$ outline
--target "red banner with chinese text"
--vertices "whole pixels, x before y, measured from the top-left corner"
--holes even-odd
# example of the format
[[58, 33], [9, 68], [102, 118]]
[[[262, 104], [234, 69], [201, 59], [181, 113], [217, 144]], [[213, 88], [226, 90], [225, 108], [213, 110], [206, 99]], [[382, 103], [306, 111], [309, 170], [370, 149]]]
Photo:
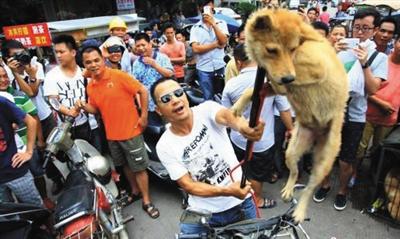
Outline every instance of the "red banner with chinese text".
[[12, 26], [7, 26], [3, 27], [3, 31], [6, 39], [12, 39], [20, 41], [25, 47], [31, 47], [38, 46], [36, 47], [47, 46], [51, 46], [51, 38], [50, 33], [48, 27], [46, 23], [37, 23], [35, 24], [18, 25]]

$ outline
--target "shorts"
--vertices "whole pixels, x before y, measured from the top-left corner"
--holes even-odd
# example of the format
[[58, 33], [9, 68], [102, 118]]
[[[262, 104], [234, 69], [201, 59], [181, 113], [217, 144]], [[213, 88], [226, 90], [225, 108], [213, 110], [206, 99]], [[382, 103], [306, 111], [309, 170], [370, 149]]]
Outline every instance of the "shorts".
[[117, 141], [109, 140], [108, 143], [111, 155], [113, 159], [114, 166], [122, 166], [128, 164], [133, 172], [139, 172], [147, 169], [149, 164], [148, 157], [144, 144], [143, 136], [140, 135], [133, 138], [126, 140]]
[[12, 198], [8, 191], [11, 191], [15, 195], [19, 203], [25, 203], [30, 204], [41, 207], [43, 204], [42, 200], [36, 187], [34, 181], [32, 174], [28, 171], [25, 175], [8, 182], [0, 184], [0, 202], [11, 202]]
[[[273, 146], [268, 149], [262, 152], [253, 153], [252, 159], [248, 162], [244, 163], [242, 168], [247, 178], [261, 182], [267, 182], [271, 177], [273, 171], [274, 165], [274, 161], [275, 147]], [[234, 148], [235, 153], [239, 161], [243, 159], [245, 155], [245, 151], [236, 146], [237, 145], [232, 144]]]
[[341, 146], [339, 154], [339, 160], [351, 164], [355, 163], [358, 148], [363, 134], [364, 126], [365, 128], [365, 123], [355, 122], [350, 122], [348, 121], [343, 124], [342, 131], [342, 139]]

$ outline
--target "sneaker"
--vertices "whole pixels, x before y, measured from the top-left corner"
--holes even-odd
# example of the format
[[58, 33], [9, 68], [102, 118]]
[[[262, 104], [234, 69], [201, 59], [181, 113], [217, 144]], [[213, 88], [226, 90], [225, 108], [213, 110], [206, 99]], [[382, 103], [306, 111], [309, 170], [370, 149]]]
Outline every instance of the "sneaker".
[[339, 211], [341, 211], [345, 209], [346, 208], [347, 200], [346, 195], [337, 194], [335, 200], [334, 204], [334, 208]]
[[326, 188], [321, 187], [313, 196], [313, 200], [318, 203], [319, 203], [325, 200], [325, 199], [327, 195], [330, 190], [330, 187]]

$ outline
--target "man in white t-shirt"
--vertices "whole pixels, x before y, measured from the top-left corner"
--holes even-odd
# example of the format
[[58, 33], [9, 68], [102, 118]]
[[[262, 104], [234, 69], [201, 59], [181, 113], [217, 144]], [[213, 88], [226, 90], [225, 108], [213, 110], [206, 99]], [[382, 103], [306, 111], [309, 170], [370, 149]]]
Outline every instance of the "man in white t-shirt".
[[[260, 116], [262, 120], [266, 122], [265, 130], [260, 141], [255, 143], [251, 160], [243, 166], [246, 176], [250, 181], [256, 197], [257, 207], [264, 209], [275, 207], [276, 203], [274, 200], [263, 197], [262, 192], [263, 182], [269, 181], [273, 180], [273, 171], [275, 147], [274, 146], [274, 104], [280, 113], [282, 121], [291, 128], [292, 121], [290, 113], [290, 106], [287, 100], [284, 96], [274, 95], [265, 98], [262, 110]], [[249, 59], [245, 51], [244, 43], [235, 47], [233, 54], [235, 62], [237, 67], [240, 72], [238, 76], [234, 77], [226, 83], [222, 96], [222, 103], [226, 108], [231, 108], [234, 104], [242, 95], [245, 90], [252, 87], [253, 89], [257, 71], [257, 64], [253, 61]], [[231, 129], [230, 136], [236, 155], [239, 160], [244, 159], [247, 141], [239, 132]], [[243, 116], [247, 118], [250, 116], [250, 105], [243, 111]]]
[[[231, 111], [212, 101], [208, 101], [190, 109], [187, 98], [179, 84], [175, 81], [170, 79], [161, 79], [151, 86], [151, 95], [156, 105], [156, 111], [168, 121], [170, 125], [159, 141], [156, 147], [157, 153], [161, 161], [166, 168], [172, 180], [176, 180], [179, 185], [189, 194], [188, 204], [190, 209], [198, 211], [208, 211], [213, 213], [208, 223], [212, 226], [220, 226], [242, 220], [256, 217], [255, 206], [249, 194], [251, 189], [250, 184], [246, 184], [244, 188], [240, 188], [240, 181], [242, 173], [241, 166], [229, 174], [239, 163], [236, 157], [225, 127], [229, 127], [239, 132], [248, 138], [255, 141], [260, 139], [264, 126], [263, 122], [255, 128], [248, 127], [248, 121], [241, 117], [235, 117]], [[204, 226], [186, 222], [184, 219], [180, 225], [182, 234], [188, 234], [205, 232], [208, 230]]]
[[51, 98], [57, 98], [61, 104], [60, 112], [61, 114], [74, 117], [75, 121], [71, 130], [72, 136], [75, 140], [77, 138], [86, 140], [93, 144], [100, 151], [101, 145], [97, 143], [99, 135], [96, 119], [80, 110], [79, 115], [73, 106], [78, 99], [86, 101], [86, 88], [88, 81], [82, 74], [81, 68], [77, 65], [75, 57], [77, 53], [77, 46], [73, 37], [69, 35], [58, 35], [53, 41], [56, 55], [59, 65], [55, 67], [46, 74], [44, 85], [44, 96]]

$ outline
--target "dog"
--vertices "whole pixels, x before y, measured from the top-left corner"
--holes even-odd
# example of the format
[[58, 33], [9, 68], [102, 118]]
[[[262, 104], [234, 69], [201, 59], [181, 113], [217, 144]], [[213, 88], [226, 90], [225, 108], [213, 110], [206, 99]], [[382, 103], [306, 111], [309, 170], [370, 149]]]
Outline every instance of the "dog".
[[[314, 159], [313, 169], [306, 187], [302, 193], [293, 215], [296, 222], [301, 222], [305, 219], [306, 211], [310, 199], [315, 189], [329, 173], [340, 149], [341, 139], [341, 132], [348, 95], [349, 84], [344, 67], [337, 57], [335, 51], [328, 41], [320, 35], [308, 24], [304, 22], [297, 14], [281, 9], [261, 9], [252, 15], [247, 22], [245, 29], [246, 39], [245, 46], [249, 57], [259, 65], [267, 70], [267, 77], [274, 93], [286, 95], [296, 115], [295, 126], [285, 155], [286, 159], [286, 164], [290, 172], [286, 185], [282, 190], [282, 197], [286, 202], [293, 197], [293, 189], [298, 176], [298, 161], [305, 152], [313, 150]], [[242, 96], [232, 108], [236, 115], [241, 115], [243, 110], [250, 101], [252, 93], [252, 89], [244, 92]]]

